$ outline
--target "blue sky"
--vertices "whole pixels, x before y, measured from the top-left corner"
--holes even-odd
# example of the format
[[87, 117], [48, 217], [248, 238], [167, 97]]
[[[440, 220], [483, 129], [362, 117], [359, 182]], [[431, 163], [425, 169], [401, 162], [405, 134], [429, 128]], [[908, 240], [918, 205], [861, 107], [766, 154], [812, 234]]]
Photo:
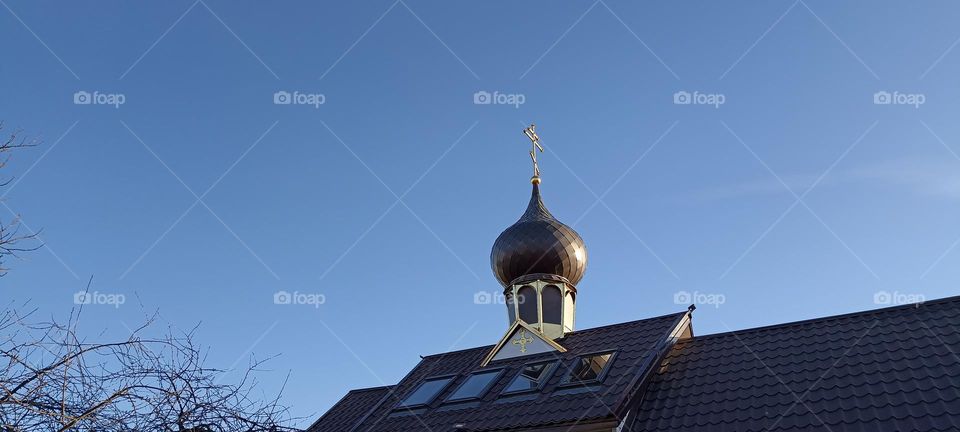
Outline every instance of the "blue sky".
[[[547, 152], [541, 157], [544, 199], [554, 215], [576, 228], [586, 241], [591, 263], [578, 291], [579, 329], [684, 310], [683, 295], [701, 303], [694, 319], [695, 333], [704, 334], [874, 308], [906, 299], [955, 296], [960, 268], [960, 132], [956, 120], [960, 58], [957, 3], [784, 1], [762, 2], [422, 2], [417, 0], [356, 2], [68, 2], [3, 0], [0, 18], [5, 60], [0, 65], [0, 120], [44, 140], [42, 146], [16, 153], [5, 173], [17, 177], [4, 191], [3, 221], [19, 213], [28, 229], [41, 230], [46, 247], [8, 263], [14, 270], [1, 280], [6, 298], [34, 305], [44, 316], [65, 317], [90, 275], [96, 293], [125, 296], [125, 304], [87, 306], [80, 330], [97, 337], [121, 338], [155, 309], [161, 316], [157, 329], [198, 327], [198, 340], [209, 347], [212, 366], [240, 368], [251, 358], [280, 354], [261, 377], [265, 392], [275, 391], [289, 372], [285, 400], [297, 415], [315, 418], [351, 388], [395, 383], [425, 354], [494, 343], [507, 326], [503, 305], [474, 304], [474, 294], [500, 290], [489, 269], [489, 251], [496, 236], [521, 214], [528, 198], [530, 169], [522, 127], [534, 120]], [[325, 301], [319, 306], [273, 303], [279, 290]], [[273, 103], [276, 92], [285, 92], [318, 105]], [[478, 91], [515, 103], [474, 103]]]

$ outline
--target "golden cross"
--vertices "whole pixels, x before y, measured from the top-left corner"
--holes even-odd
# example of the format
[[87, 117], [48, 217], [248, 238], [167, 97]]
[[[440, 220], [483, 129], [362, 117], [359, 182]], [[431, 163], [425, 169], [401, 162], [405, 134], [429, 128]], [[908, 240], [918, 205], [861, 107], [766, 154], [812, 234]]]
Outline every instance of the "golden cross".
[[534, 341], [532, 337], [526, 337], [526, 329], [521, 329], [518, 339], [512, 341], [512, 344], [520, 346], [520, 352], [523, 353], [527, 352], [526, 345]]
[[528, 127], [523, 130], [524, 134], [530, 139], [532, 144], [532, 148], [529, 154], [532, 160], [534, 171], [534, 177], [539, 179], [540, 173], [537, 158], [536, 151], [538, 150], [541, 152], [545, 151], [539, 142], [539, 137], [535, 131], [535, 124], [532, 124]]

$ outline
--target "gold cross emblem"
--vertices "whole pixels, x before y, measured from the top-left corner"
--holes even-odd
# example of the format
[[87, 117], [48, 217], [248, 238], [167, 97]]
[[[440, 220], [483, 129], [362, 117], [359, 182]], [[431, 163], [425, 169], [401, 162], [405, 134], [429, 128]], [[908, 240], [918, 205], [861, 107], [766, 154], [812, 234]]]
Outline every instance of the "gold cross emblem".
[[541, 154], [544, 150], [539, 142], [540, 138], [535, 131], [535, 126], [536, 125], [532, 124], [528, 127], [523, 130], [524, 134], [529, 138], [532, 144], [532, 148], [529, 154], [532, 160], [534, 171], [534, 177], [539, 178], [540, 174], [536, 152], [538, 149]]
[[526, 337], [526, 329], [521, 329], [517, 339], [513, 340], [512, 344], [520, 346], [520, 352], [523, 353], [527, 352], [526, 345], [534, 341], [532, 337]]

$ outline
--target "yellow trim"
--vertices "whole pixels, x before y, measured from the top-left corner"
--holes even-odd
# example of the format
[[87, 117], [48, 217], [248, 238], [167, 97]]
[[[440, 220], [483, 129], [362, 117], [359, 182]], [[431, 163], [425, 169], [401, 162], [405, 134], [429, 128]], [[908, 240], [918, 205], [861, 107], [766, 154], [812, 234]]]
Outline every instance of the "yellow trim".
[[509, 340], [519, 327], [520, 327], [535, 335], [553, 348], [562, 353], [568, 351], [563, 347], [526, 323], [518, 317], [514, 324], [510, 326], [505, 334], [497, 344], [491, 350], [481, 363], [481, 367], [487, 366], [492, 359]]

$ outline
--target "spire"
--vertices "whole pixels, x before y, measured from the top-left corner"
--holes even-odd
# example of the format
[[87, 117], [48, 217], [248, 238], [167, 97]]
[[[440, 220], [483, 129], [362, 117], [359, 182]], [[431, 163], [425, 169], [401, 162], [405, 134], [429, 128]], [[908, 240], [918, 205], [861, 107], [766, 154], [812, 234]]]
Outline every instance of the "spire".
[[525, 221], [533, 221], [556, 220], [546, 207], [541, 197], [539, 185], [539, 177], [534, 177], [537, 181], [533, 182], [531, 198], [526, 210], [519, 220], [520, 222]]

